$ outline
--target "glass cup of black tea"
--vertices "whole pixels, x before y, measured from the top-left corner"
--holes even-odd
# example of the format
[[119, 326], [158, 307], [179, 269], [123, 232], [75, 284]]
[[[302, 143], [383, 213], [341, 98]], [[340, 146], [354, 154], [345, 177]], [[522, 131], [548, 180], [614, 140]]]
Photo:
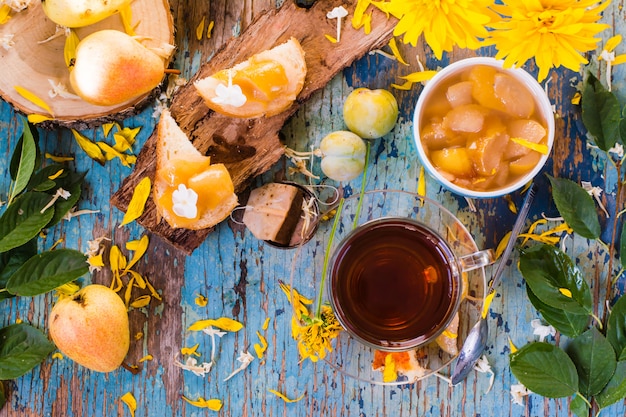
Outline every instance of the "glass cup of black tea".
[[[350, 336], [373, 349], [388, 351], [405, 351], [429, 344], [446, 329], [458, 312], [461, 301], [467, 292], [467, 273], [493, 263], [495, 258], [492, 250], [478, 250], [472, 238], [454, 216], [433, 202], [424, 206], [424, 199], [414, 194], [384, 190], [365, 193], [364, 197], [354, 197], [347, 209], [352, 213], [338, 213], [341, 218], [333, 238], [338, 240], [332, 250], [332, 255], [326, 271], [327, 289], [331, 306], [338, 320]], [[358, 207], [358, 198], [364, 198], [363, 205]]]

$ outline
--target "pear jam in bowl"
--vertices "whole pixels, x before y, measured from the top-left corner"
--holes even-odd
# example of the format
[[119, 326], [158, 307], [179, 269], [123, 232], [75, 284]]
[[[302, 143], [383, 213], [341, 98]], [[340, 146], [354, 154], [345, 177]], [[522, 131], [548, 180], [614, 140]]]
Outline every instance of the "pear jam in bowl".
[[530, 74], [519, 68], [504, 69], [502, 61], [486, 57], [476, 57], [458, 61], [449, 65], [438, 73], [427, 83], [418, 100], [414, 114], [413, 132], [419, 158], [426, 171], [447, 189], [463, 196], [475, 198], [490, 198], [508, 194], [524, 186], [540, 171], [548, 159], [554, 140], [555, 128], [552, 106], [544, 90]]

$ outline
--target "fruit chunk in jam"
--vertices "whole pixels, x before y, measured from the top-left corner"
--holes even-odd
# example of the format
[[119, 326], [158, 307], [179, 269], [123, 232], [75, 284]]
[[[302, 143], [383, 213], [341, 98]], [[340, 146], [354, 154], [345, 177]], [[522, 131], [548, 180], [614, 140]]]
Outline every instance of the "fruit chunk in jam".
[[[173, 168], [162, 173], [162, 179], [169, 185], [161, 197], [159, 203], [162, 207], [173, 215], [176, 220], [177, 227], [187, 227], [191, 226], [208, 211], [214, 210], [217, 206], [234, 192], [234, 187], [229, 173], [223, 164], [210, 164], [210, 158], [200, 161], [175, 160], [172, 164]], [[197, 216], [192, 219], [178, 216], [174, 213], [172, 195], [181, 183], [198, 194], [197, 209]]]

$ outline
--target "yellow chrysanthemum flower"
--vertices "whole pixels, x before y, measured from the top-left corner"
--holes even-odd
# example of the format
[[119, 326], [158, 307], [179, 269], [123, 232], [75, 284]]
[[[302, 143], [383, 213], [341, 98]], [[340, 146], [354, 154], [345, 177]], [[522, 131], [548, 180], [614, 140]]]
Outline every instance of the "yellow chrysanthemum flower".
[[505, 67], [522, 66], [530, 59], [534, 59], [539, 69], [538, 80], [542, 81], [546, 78], [550, 69], [562, 66], [577, 72], [580, 70], [580, 66], [589, 63], [582, 54], [595, 49], [600, 39], [594, 36], [610, 26], [606, 24], [597, 23], [603, 10], [609, 5], [610, 0], [600, 3], [596, 0], [503, 0], [503, 5], [494, 5], [493, 9], [503, 18], [488, 25], [493, 29], [486, 44], [495, 46], [497, 50], [496, 58], [505, 60]]
[[443, 52], [451, 52], [454, 46], [475, 50], [481, 46], [481, 41], [489, 35], [486, 25], [499, 18], [489, 7], [493, 4], [493, 0], [391, 0], [389, 1], [372, 1], [372, 4], [389, 15], [393, 16], [399, 20], [394, 30], [394, 36], [403, 36], [403, 42], [416, 46], [419, 37], [423, 34], [426, 42], [432, 49], [437, 59], [441, 59]]
[[294, 313], [292, 317], [291, 327], [293, 339], [297, 341], [298, 346], [298, 350], [302, 360], [309, 359], [314, 362], [325, 358], [327, 353], [332, 351], [332, 342], [339, 334], [343, 330], [336, 318], [331, 308], [327, 305], [321, 306], [319, 316], [312, 316], [309, 312], [307, 305], [313, 304], [313, 300], [304, 297], [285, 283], [279, 282], [280, 286], [283, 291], [292, 305]]

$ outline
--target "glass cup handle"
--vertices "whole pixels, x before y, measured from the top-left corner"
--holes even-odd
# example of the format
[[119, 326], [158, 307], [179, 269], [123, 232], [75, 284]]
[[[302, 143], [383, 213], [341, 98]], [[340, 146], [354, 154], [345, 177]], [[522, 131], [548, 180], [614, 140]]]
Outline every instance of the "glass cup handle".
[[484, 250], [460, 257], [459, 260], [461, 267], [462, 271], [469, 271], [489, 265], [493, 264], [496, 261], [495, 252], [491, 249]]

